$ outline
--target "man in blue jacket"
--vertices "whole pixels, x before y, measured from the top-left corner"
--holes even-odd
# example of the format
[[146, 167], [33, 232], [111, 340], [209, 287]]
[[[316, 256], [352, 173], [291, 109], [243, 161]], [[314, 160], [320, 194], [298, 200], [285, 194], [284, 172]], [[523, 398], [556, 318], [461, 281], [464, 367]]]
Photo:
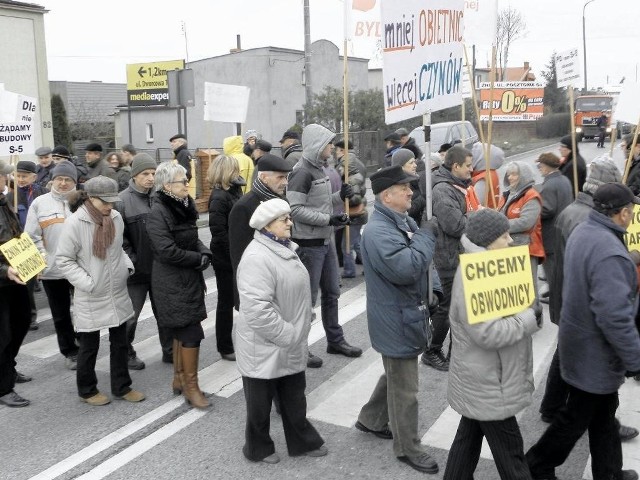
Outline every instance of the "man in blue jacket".
[[[355, 428], [385, 439], [392, 439], [395, 457], [417, 470], [426, 473], [438, 473], [438, 465], [420, 443], [418, 432], [418, 357], [424, 350], [430, 335], [428, 323], [429, 311], [425, 302], [428, 298], [428, 271], [434, 255], [437, 226], [429, 221], [422, 229], [406, 214], [411, 206], [412, 190], [409, 183], [419, 178], [404, 172], [400, 165], [381, 169], [371, 176], [371, 186], [376, 198], [372, 215], [362, 237], [361, 250], [366, 279], [368, 324], [372, 347], [381, 354], [385, 372], [381, 377], [370, 399], [360, 412]], [[434, 290], [439, 290], [439, 283], [434, 271]]]
[[563, 296], [558, 341], [561, 375], [569, 386], [568, 403], [557, 413], [548, 429], [526, 455], [533, 479], [556, 479], [554, 469], [564, 462], [579, 439], [588, 429], [593, 479], [638, 480], [638, 474], [632, 470], [622, 470], [622, 451], [615, 415], [618, 404], [618, 390], [626, 378], [640, 373], [640, 337], [634, 321], [637, 307], [638, 285], [636, 269], [624, 241], [624, 235], [632, 220], [634, 204], [640, 203], [629, 188], [619, 183], [606, 183], [598, 188], [593, 197], [593, 210], [589, 214], [588, 219], [575, 228], [567, 242], [564, 261]]

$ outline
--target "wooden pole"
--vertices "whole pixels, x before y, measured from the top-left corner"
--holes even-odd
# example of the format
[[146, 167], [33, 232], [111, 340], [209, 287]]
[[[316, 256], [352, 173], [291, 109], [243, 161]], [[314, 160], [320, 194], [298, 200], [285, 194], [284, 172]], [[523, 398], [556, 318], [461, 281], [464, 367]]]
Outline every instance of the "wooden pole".
[[17, 170], [17, 166], [19, 159], [19, 155], [12, 155], [10, 158], [10, 164], [14, 166], [13, 175], [13, 195], [14, 213], [18, 216], [18, 190], [16, 178], [15, 174]]
[[569, 86], [569, 98], [571, 129], [572, 148], [573, 176], [574, 198], [577, 198], [579, 189], [578, 182], [578, 165], [577, 150], [575, 132], [574, 104], [574, 91], [573, 86]]
[[[493, 99], [493, 95], [496, 73], [496, 48], [495, 44], [492, 48], [492, 63], [490, 77], [490, 94], [489, 96], [490, 100], [489, 117], [487, 131], [487, 141], [484, 145], [485, 159], [485, 166], [486, 198], [486, 206], [492, 208], [498, 208], [493, 197], [493, 183], [490, 168], [490, 155], [492, 135]], [[489, 202], [489, 198], [492, 198], [491, 202]]]
[[610, 151], [609, 155], [612, 159], [615, 145], [615, 141], [617, 136], [617, 129], [614, 125], [611, 129], [610, 138]]
[[[344, 154], [343, 158], [344, 172], [344, 183], [348, 184], [349, 180], [349, 147], [351, 146], [349, 140], [349, 111], [348, 113], [349, 97], [348, 68], [348, 40], [349, 18], [349, 2], [344, 1], [344, 33], [343, 56], [343, 110]], [[350, 242], [350, 229], [345, 225], [344, 237], [345, 249], [344, 254], [351, 255]], [[349, 198], [344, 198], [344, 209], [347, 214], [349, 211]], [[336, 244], [336, 248], [342, 248]]]
[[630, 168], [633, 161], [634, 151], [637, 141], [638, 135], [640, 132], [640, 118], [636, 126], [635, 131], [633, 137], [632, 144], [629, 150], [629, 155], [625, 165], [624, 174], [622, 178], [622, 183], [626, 184]]
[[476, 116], [476, 120], [478, 125], [478, 130], [479, 136], [481, 143], [485, 143], [484, 131], [480, 117], [480, 112], [478, 107], [477, 98], [475, 90], [475, 79], [473, 79], [473, 74], [471, 66], [468, 61], [468, 57], [467, 53], [466, 46], [464, 46], [465, 61], [467, 65], [468, 72], [471, 80], [471, 87], [472, 100], [474, 107]]

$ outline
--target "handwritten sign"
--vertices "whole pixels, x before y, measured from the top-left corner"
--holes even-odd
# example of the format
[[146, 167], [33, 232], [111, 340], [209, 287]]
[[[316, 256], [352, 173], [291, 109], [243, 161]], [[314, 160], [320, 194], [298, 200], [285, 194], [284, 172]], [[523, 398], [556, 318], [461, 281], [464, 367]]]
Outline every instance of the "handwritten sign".
[[555, 61], [556, 65], [557, 83], [557, 87], [564, 87], [573, 86], [581, 80], [580, 58], [577, 49], [573, 49], [565, 51], [556, 54]]
[[427, 110], [435, 111], [462, 104], [464, 9], [464, 0], [398, 0], [393, 2], [382, 2], [383, 91], [384, 96], [385, 122], [389, 124], [424, 114]]
[[35, 152], [35, 146], [34, 129], [37, 106], [37, 100], [34, 98], [4, 90], [0, 90], [0, 156], [31, 154]]
[[518, 313], [530, 306], [534, 300], [535, 296], [528, 246], [514, 247], [460, 255], [460, 262], [463, 284], [465, 302], [469, 324], [479, 323]]
[[204, 121], [213, 121], [239, 123], [245, 123], [248, 108], [250, 92], [250, 88], [245, 86], [240, 86], [207, 82], [204, 82]]
[[46, 268], [46, 262], [27, 233], [23, 233], [20, 237], [11, 240], [1, 245], [0, 250], [12, 267], [16, 269], [21, 280], [25, 282], [34, 277]]
[[625, 236], [625, 240], [628, 250], [631, 251], [635, 250], [640, 251], [640, 205], [634, 205], [633, 214], [631, 223], [627, 229]]

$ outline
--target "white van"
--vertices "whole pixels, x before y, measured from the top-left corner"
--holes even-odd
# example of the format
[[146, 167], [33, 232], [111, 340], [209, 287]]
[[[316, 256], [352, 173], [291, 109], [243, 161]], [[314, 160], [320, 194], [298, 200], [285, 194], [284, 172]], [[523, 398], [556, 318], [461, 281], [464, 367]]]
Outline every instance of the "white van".
[[[473, 144], [478, 141], [478, 134], [470, 121], [450, 121], [431, 125], [431, 135], [430, 146], [431, 152], [437, 152], [442, 144], [447, 143], [451, 144], [458, 139], [466, 149], [470, 150]], [[414, 138], [417, 144], [423, 152], [426, 152], [425, 146], [424, 131], [422, 125], [412, 130], [408, 136]]]

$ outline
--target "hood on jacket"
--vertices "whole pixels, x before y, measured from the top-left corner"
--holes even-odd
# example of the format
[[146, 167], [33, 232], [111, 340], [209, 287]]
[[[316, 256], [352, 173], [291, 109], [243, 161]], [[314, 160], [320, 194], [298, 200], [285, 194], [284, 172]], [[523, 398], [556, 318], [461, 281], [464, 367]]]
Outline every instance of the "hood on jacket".
[[[485, 145], [481, 142], [475, 142], [471, 149], [472, 155], [472, 164], [474, 172], [479, 171], [486, 171], [485, 152]], [[489, 169], [498, 169], [504, 164], [505, 158], [504, 150], [494, 145], [490, 145], [490, 150]]]
[[223, 153], [226, 155], [235, 155], [244, 153], [243, 152], [244, 143], [241, 135], [234, 136], [228, 137], [223, 140]]
[[336, 135], [328, 129], [318, 124], [311, 124], [304, 127], [302, 135], [302, 146], [303, 144], [302, 157], [317, 167], [322, 167], [324, 160], [320, 158], [320, 154], [325, 147], [331, 142]]
[[[534, 172], [528, 164], [522, 161], [514, 161], [507, 164], [506, 171], [503, 182], [505, 189], [510, 191], [510, 194], [517, 195], [535, 184]], [[508, 179], [508, 172], [515, 166], [517, 169], [520, 176], [518, 183], [514, 189], [510, 187]]]

